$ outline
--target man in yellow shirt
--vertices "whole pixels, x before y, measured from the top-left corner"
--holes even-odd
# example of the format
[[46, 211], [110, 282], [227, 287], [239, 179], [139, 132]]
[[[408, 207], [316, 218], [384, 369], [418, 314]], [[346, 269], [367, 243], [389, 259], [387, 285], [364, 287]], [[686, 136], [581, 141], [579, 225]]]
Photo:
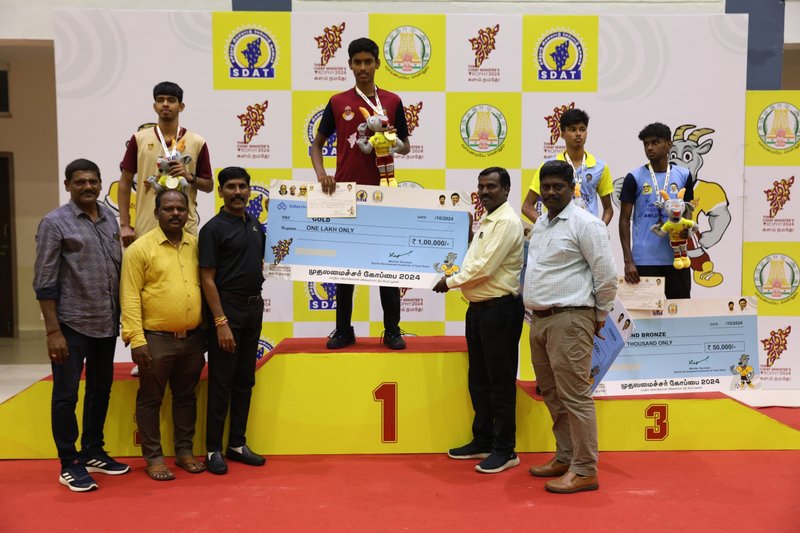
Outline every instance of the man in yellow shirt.
[[171, 387], [176, 460], [175, 464], [191, 473], [200, 473], [206, 466], [192, 455], [196, 416], [196, 402], [195, 389], [204, 365], [204, 337], [199, 328], [202, 322], [202, 313], [197, 238], [184, 230], [188, 216], [188, 198], [184, 192], [166, 189], [155, 197], [155, 213], [159, 226], [142, 236], [129, 246], [123, 257], [120, 293], [122, 316], [122, 339], [131, 345], [132, 359], [140, 368], [140, 386], [137, 395], [136, 417], [142, 445], [142, 452], [147, 464], [146, 470], [152, 479], [160, 481], [173, 480], [174, 476], [165, 463], [160, 438], [160, 410], [167, 382]]
[[523, 248], [523, 227], [520, 219], [507, 200], [511, 184], [507, 169], [493, 166], [482, 171], [478, 179], [478, 196], [489, 214], [481, 220], [480, 230], [473, 238], [459, 272], [451, 276], [443, 276], [432, 289], [441, 293], [460, 287], [464, 297], [470, 302], [465, 319], [469, 362], [468, 386], [475, 414], [472, 427], [473, 440], [466, 445], [448, 450], [448, 456], [454, 459], [483, 459], [474, 467], [480, 473], [497, 473], [518, 465], [520, 461], [515, 451], [515, 433], [516, 379], [518, 364], [518, 348], [524, 315], [522, 299], [519, 295]]

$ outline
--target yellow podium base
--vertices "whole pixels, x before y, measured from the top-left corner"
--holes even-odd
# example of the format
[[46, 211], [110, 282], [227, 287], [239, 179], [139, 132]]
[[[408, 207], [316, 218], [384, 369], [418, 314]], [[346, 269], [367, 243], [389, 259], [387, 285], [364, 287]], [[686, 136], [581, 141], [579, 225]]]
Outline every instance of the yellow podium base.
[[[291, 339], [283, 341], [257, 371], [248, 430], [248, 444], [258, 452], [269, 455], [312, 454], [440, 453], [470, 441], [473, 415], [467, 387], [467, 360], [463, 338], [432, 337], [409, 339], [407, 351], [388, 351], [375, 339], [362, 339], [347, 351], [327, 352], [321, 339]], [[605, 451], [673, 450], [800, 449], [800, 432], [720, 394], [712, 398], [677, 397], [603, 399], [596, 401], [600, 450]], [[56, 456], [49, 425], [51, 381], [44, 379], [0, 405], [0, 458], [50, 458]], [[106, 447], [113, 456], [139, 456], [134, 411], [138, 380], [124, 377], [130, 365], [122, 365], [114, 384], [105, 429]], [[517, 452], [538, 452], [554, 450], [550, 416], [543, 402], [528, 394], [531, 382], [521, 382], [517, 397]], [[207, 384], [203, 379], [198, 389], [198, 429], [195, 439], [195, 453], [203, 454]], [[162, 436], [166, 454], [172, 454], [170, 401], [167, 397], [162, 408]]]

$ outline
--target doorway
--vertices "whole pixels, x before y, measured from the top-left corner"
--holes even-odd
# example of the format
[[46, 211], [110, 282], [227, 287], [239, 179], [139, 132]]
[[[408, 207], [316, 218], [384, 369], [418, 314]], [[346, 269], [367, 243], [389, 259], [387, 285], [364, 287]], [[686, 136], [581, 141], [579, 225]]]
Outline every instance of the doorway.
[[12, 200], [13, 196], [12, 181], [12, 153], [0, 153], [0, 337], [13, 337], [15, 332], [14, 271], [14, 247], [12, 239], [14, 232], [12, 224]]

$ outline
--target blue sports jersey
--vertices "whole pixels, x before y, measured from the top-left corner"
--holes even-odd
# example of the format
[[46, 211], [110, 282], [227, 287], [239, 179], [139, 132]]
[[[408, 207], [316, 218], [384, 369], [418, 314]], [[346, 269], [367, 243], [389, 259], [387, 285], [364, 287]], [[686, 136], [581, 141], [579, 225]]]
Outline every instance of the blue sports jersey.
[[[642, 166], [633, 170], [625, 178], [620, 196], [620, 202], [634, 204], [632, 216], [632, 253], [634, 262], [638, 265], [654, 266], [661, 265], [672, 265], [674, 257], [673, 251], [666, 237], [659, 237], [650, 230], [651, 226], [659, 222], [659, 216], [663, 224], [667, 217], [654, 203], [660, 199], [658, 190], [654, 190], [648, 166]], [[684, 200], [688, 202], [693, 199], [693, 181], [690, 173], [686, 168], [670, 164], [670, 181], [666, 186], [666, 192], [674, 199], [681, 188], [685, 188]], [[665, 186], [666, 172], [655, 172], [656, 180], [660, 191]]]

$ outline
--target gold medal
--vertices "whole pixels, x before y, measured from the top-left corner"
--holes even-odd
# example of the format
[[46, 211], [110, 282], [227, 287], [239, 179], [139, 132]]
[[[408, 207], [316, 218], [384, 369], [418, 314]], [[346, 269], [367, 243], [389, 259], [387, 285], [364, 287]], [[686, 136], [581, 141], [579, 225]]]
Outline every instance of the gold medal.
[[180, 181], [178, 177], [173, 176], [169, 176], [165, 181], [165, 185], [167, 189], [176, 189], [179, 187]]

